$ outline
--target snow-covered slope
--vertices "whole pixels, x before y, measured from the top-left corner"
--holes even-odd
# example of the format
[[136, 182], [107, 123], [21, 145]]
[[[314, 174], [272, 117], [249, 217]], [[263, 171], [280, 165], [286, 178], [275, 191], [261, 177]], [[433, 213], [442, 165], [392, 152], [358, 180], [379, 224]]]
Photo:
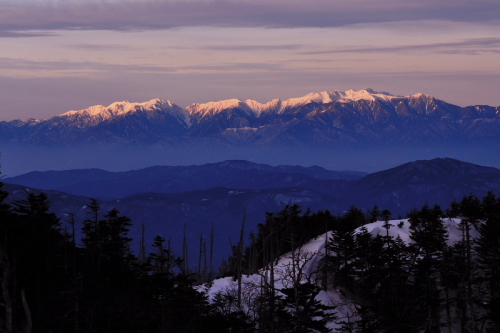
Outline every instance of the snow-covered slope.
[[[293, 287], [296, 280], [299, 279], [301, 284], [307, 282], [310, 276], [314, 276], [319, 263], [325, 252], [325, 244], [327, 233], [315, 238], [295, 252], [289, 253], [281, 257], [276, 263], [274, 267], [274, 271], [275, 287], [279, 294], [280, 289]], [[243, 311], [252, 316], [251, 303], [259, 296], [260, 290], [264, 280], [268, 282], [271, 279], [269, 270], [263, 269], [258, 274], [248, 275], [243, 275], [242, 280], [242, 287]], [[196, 287], [198, 291], [206, 293], [209, 297], [209, 301], [213, 301], [217, 294], [223, 294], [237, 296], [238, 282], [231, 277], [225, 277], [204, 285]], [[345, 304], [340, 293], [336, 290], [330, 290], [326, 291], [320, 291], [316, 298], [324, 304], [337, 306], [335, 312], [339, 318], [347, 315], [351, 316], [354, 311], [352, 304]], [[338, 327], [334, 322], [327, 325], [331, 328]], [[296, 271], [300, 271], [299, 278], [293, 273], [294, 267]]]
[[[409, 229], [410, 225], [408, 219], [389, 220], [390, 227], [389, 231], [389, 235], [394, 238], [400, 237], [405, 243], [411, 243], [410, 234], [411, 234]], [[447, 232], [448, 245], [452, 245], [462, 239], [462, 233], [459, 227], [461, 220], [460, 218], [443, 218], [443, 223]], [[387, 231], [383, 226], [385, 222], [379, 221], [365, 225], [368, 231], [374, 236], [380, 235], [381, 236], [385, 236]], [[477, 231], [472, 227], [471, 232], [471, 237], [478, 237], [479, 235]], [[359, 232], [359, 228], [356, 230]]]
[[363, 100], [372, 101], [376, 100], [389, 101], [397, 96], [384, 92], [377, 92], [369, 88], [364, 90], [354, 91], [356, 90], [341, 91], [337, 90], [329, 91], [325, 91], [317, 93], [310, 93], [304, 96], [283, 101], [279, 99], [274, 99], [266, 103], [261, 103], [250, 99], [243, 101], [236, 99], [232, 99], [214, 102], [200, 104], [196, 103], [187, 107], [188, 112], [195, 118], [201, 118], [219, 113], [229, 109], [240, 108], [246, 112], [248, 116], [258, 117], [265, 113], [283, 113], [285, 110], [297, 108], [309, 104], [325, 104], [337, 101], [346, 102]]
[[[328, 233], [317, 237], [295, 251], [284, 255], [276, 261], [274, 268], [274, 275], [275, 287], [278, 292], [283, 288], [291, 288], [297, 279], [292, 271], [300, 271], [300, 283], [305, 283], [309, 281], [315, 281], [318, 265], [325, 254], [325, 246], [327, 239], [332, 234]], [[324, 304], [336, 306], [335, 312], [338, 322], [347, 318], [356, 319], [354, 305], [349, 302], [339, 290], [332, 289], [318, 293], [316, 299]], [[247, 302], [258, 295], [264, 280], [270, 282], [270, 270], [262, 269], [257, 274], [249, 275], [243, 275], [242, 280], [243, 299]], [[218, 293], [236, 296], [238, 287], [237, 281], [230, 277], [226, 277], [198, 287], [197, 290], [206, 293], [212, 302]], [[410, 224], [408, 219], [399, 219], [389, 221], [390, 226], [389, 235], [394, 238], [400, 237], [407, 244], [413, 242], [410, 238]], [[447, 232], [448, 245], [451, 245], [462, 239], [462, 233], [459, 227], [461, 219], [457, 218], [444, 218], [443, 223]], [[373, 236], [385, 236], [387, 232], [382, 221], [378, 221], [364, 226]], [[472, 226], [471, 236], [475, 238], [479, 236], [478, 232]], [[329, 327], [333, 329], [337, 328], [338, 324], [331, 322]], [[247, 304], [243, 304], [244, 311], [248, 310]], [[360, 232], [362, 228], [358, 228], [355, 232]]]
[[176, 119], [185, 126], [189, 128], [190, 122], [190, 117], [187, 111], [176, 105], [170, 101], [159, 99], [152, 99], [152, 100], [140, 103], [132, 103], [127, 101], [111, 103], [113, 104], [106, 106], [100, 105], [92, 106], [86, 109], [75, 111], [69, 111], [51, 119], [68, 122], [77, 123], [79, 127], [86, 126], [94, 126], [102, 122], [115, 117], [131, 115], [132, 114], [142, 112], [142, 113], [170, 115]]

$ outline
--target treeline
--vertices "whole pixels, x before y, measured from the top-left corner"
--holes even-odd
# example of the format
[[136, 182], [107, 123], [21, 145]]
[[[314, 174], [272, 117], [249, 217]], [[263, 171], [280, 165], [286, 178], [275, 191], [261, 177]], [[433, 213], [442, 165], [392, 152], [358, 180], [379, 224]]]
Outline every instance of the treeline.
[[[220, 271], [221, 275], [234, 278], [235, 285], [217, 293], [215, 299], [217, 305], [223, 303], [226, 315], [242, 313], [256, 325], [254, 332], [271, 333], [305, 333], [309, 332], [324, 333], [331, 332], [330, 323], [336, 320], [335, 306], [323, 304], [315, 298], [326, 288], [326, 281], [323, 285], [316, 280], [320, 272], [307, 272], [306, 267], [314, 259], [316, 254], [301, 251], [300, 247], [314, 238], [331, 230], [351, 230], [371, 221], [371, 217], [356, 207], [351, 207], [343, 216], [334, 216], [328, 211], [320, 211], [313, 213], [308, 210], [303, 214], [299, 205], [292, 205], [277, 213], [267, 213], [265, 222], [258, 225], [257, 232], [249, 235], [249, 244], [244, 246], [245, 220], [242, 225], [241, 233], [238, 243], [232, 246], [232, 255], [227, 262], [223, 264]], [[286, 253], [289, 263], [283, 266], [278, 264], [278, 259]], [[253, 274], [258, 276], [258, 282], [245, 280], [243, 276]]]
[[[415, 209], [408, 214], [411, 241], [407, 243], [400, 238], [394, 238], [389, 235], [389, 229], [401, 227], [390, 223], [387, 214], [383, 227], [387, 230], [384, 235], [372, 236], [364, 226], [357, 233], [352, 229], [338, 229], [333, 231], [323, 263], [327, 286], [339, 289], [354, 309], [352, 313], [339, 321], [342, 325], [342, 332], [500, 332], [500, 199], [490, 193], [481, 200], [471, 194], [459, 202], [453, 202], [445, 214], [439, 206], [430, 207], [426, 205], [420, 210]], [[460, 217], [459, 228], [461, 239], [452, 245], [447, 244], [447, 230], [444, 225], [448, 218]], [[478, 233], [478, 238], [472, 236]]]
[[[308, 210], [303, 213], [300, 206], [296, 204], [287, 206], [282, 211], [275, 213], [266, 213], [265, 223], [258, 224], [256, 233], [251, 232], [248, 237], [249, 243], [245, 246], [245, 238], [241, 237], [237, 244], [232, 246], [232, 255], [227, 261], [223, 262], [220, 272], [221, 276], [232, 276], [236, 277], [240, 274], [253, 274], [286, 253], [298, 248], [312, 239], [331, 230], [352, 230], [367, 223], [373, 222], [381, 214], [375, 206], [375, 218], [373, 218], [373, 210], [366, 214], [361, 210], [353, 206], [341, 216], [334, 216], [328, 211], [312, 212]], [[241, 229], [242, 236], [245, 232], [244, 222]]]
[[[335, 305], [347, 305], [352, 309], [334, 319], [340, 327], [339, 332], [500, 332], [500, 198], [490, 193], [482, 200], [472, 195], [464, 197], [460, 202], [452, 202], [446, 212], [437, 206], [414, 209], [408, 215], [410, 242], [390, 236], [390, 229], [403, 228], [405, 221], [390, 222], [392, 212], [374, 207], [369, 213], [352, 206], [343, 216], [334, 216], [326, 211], [302, 213], [298, 205], [289, 206], [279, 213], [268, 213], [265, 223], [259, 224], [257, 234], [250, 234], [250, 243], [245, 246], [242, 239], [233, 247], [233, 254], [222, 271], [227, 276], [233, 276], [236, 286], [227, 302], [232, 301], [235, 309], [247, 308], [250, 313], [263, 306], [247, 299], [248, 287], [242, 281], [243, 274], [261, 274], [262, 278], [259, 287], [266, 291], [258, 296], [267, 304], [266, 316], [253, 316], [261, 327], [275, 327], [263, 332], [290, 332], [276, 328], [285, 326], [279, 322], [282, 298], [292, 291], [297, 295], [304, 292], [303, 281], [294, 281], [291, 288], [276, 290], [275, 279], [290, 280], [302, 269], [310, 258], [296, 250], [304, 243], [321, 234], [330, 231], [325, 253], [319, 265], [306, 285], [311, 287], [301, 301], [312, 300], [322, 287], [324, 290], [337, 289], [344, 298]], [[290, 276], [279, 276], [283, 271], [277, 272], [277, 259], [286, 254], [295, 264], [285, 272]], [[445, 222], [457, 228], [462, 239], [448, 246], [448, 231]], [[383, 235], [372, 235], [364, 225], [382, 219]], [[300, 316], [300, 309], [308, 308], [296, 299], [296, 307], [287, 310]], [[326, 325], [321, 328], [303, 332], [327, 332]]]
[[127, 235], [131, 221], [114, 209], [102, 215], [98, 202], [93, 199], [88, 206], [88, 218], [83, 223], [83, 237], [81, 247], [75, 236], [75, 219], [70, 213], [70, 230], [62, 230], [60, 220], [50, 212], [46, 194], [37, 195], [29, 193], [26, 200], [16, 202], [11, 205], [5, 203], [7, 193], [1, 189], [0, 182], [0, 331], [9, 333], [18, 332], [212, 332], [244, 332], [249, 325], [242, 316], [224, 316], [215, 305], [209, 304], [206, 297], [192, 288], [194, 275], [186, 271], [183, 259], [174, 255], [165, 240], [160, 235], [154, 239], [153, 252], [136, 257], [129, 248], [131, 240]]

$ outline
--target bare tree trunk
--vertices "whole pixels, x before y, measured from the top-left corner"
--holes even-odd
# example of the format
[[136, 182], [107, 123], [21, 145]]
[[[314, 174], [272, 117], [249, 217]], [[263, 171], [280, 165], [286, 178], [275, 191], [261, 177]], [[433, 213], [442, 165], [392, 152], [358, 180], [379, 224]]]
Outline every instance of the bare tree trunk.
[[69, 217], [67, 221], [71, 226], [72, 234], [71, 232], [72, 238], [72, 244], [74, 249], [76, 246], [76, 220], [75, 213], [66, 211], [65, 214], [69, 215]]
[[141, 239], [140, 243], [139, 262], [142, 266], [143, 265], [146, 263], [146, 256], [145, 237], [145, 225], [146, 224], [142, 223], [141, 228]]
[[[275, 283], [275, 278], [274, 263], [275, 265], [274, 242], [273, 237], [271, 237], [271, 241], [270, 266], [269, 275], [270, 273], [270, 282], [269, 284], [271, 289], [270, 290], [270, 312], [272, 316], [273, 318], [276, 312], [275, 307], [276, 296]], [[270, 328], [271, 332], [274, 332], [274, 321], [272, 318]], [[272, 231], [272, 236], [274, 236], [274, 231]]]
[[250, 235], [250, 240], [251, 246], [250, 244], [249, 264], [249, 273], [255, 273], [257, 270], [257, 252], [255, 244], [255, 235], [256, 234], [252, 233]]
[[238, 259], [237, 268], [238, 288], [237, 303], [239, 308], [241, 309], [242, 283], [242, 263], [244, 239], [244, 232], [246, 221], [246, 212], [245, 210], [241, 229], [240, 234], [240, 239], [238, 245]]
[[31, 312], [28, 305], [25, 295], [25, 291], [23, 288], [21, 291], [21, 295], [23, 307], [25, 311], [26, 317], [26, 322], [25, 333], [31, 333], [32, 327], [32, 321]]
[[5, 308], [5, 319], [6, 333], [13, 333], [13, 305], [10, 293], [9, 282], [11, 274], [11, 268], [10, 261], [8, 257], [3, 248], [0, 248], [0, 264], [3, 270], [2, 283], [2, 290]]
[[203, 277], [203, 281], [206, 281], [207, 273], [207, 255], [206, 242], [204, 239], [203, 244], [203, 271], [202, 273]]
[[184, 225], [183, 242], [183, 269], [185, 274], [188, 274], [188, 266], [188, 247], [186, 235], [186, 225]]
[[467, 301], [469, 305], [471, 319], [472, 329], [472, 333], [476, 333], [476, 321], [475, 314], [473, 297], [472, 282], [473, 277], [472, 266], [471, 244], [470, 235], [470, 226], [471, 225], [467, 224], [465, 229], [466, 235], [466, 247], [467, 263], [467, 267], [469, 275], [467, 283]]
[[213, 261], [214, 249], [214, 225], [212, 221], [212, 225], [210, 235], [210, 260], [209, 258], [210, 265], [210, 269], [209, 280], [211, 281], [214, 277]]
[[171, 238], [169, 238], [168, 243], [167, 252], [169, 257], [167, 261], [166, 273], [170, 276], [170, 274], [172, 271], [172, 265], [171, 261], [172, 253], [171, 242]]
[[451, 321], [450, 303], [448, 287], [446, 286], [444, 287], [445, 291], [446, 309], [447, 318], [447, 322], [446, 324], [448, 328], [448, 333], [452, 333]]
[[201, 283], [203, 279], [202, 278], [202, 267], [203, 249], [203, 237], [200, 233], [199, 248], [199, 254], [198, 263], [197, 274], [198, 282]]

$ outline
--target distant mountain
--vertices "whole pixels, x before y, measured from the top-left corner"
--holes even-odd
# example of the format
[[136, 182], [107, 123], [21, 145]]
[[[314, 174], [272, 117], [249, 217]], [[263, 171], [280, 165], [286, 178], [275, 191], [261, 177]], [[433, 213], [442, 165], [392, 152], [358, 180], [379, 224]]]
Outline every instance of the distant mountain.
[[[64, 195], [97, 198], [112, 205], [119, 203], [126, 212], [136, 204], [124, 205], [123, 202], [150, 202], [153, 206], [158, 205], [157, 200], [169, 200], [173, 202], [195, 202], [197, 206], [202, 201], [210, 200], [214, 203], [214, 197], [246, 198], [250, 195], [261, 197], [265, 194], [267, 199], [252, 208], [249, 199], [234, 205], [222, 204], [225, 210], [237, 210], [239, 214], [246, 209], [250, 215], [256, 210], [262, 217], [265, 211], [264, 207], [271, 209], [281, 209], [287, 204], [303, 204], [304, 208], [329, 209], [335, 214], [344, 212], [351, 204], [369, 210], [376, 204], [385, 209], [390, 209], [395, 214], [404, 215], [414, 207], [420, 207], [427, 202], [442, 205], [444, 209], [454, 199], [460, 200], [463, 196], [473, 193], [481, 197], [491, 190], [500, 194], [500, 170], [490, 167], [485, 167], [448, 158], [440, 158], [431, 160], [421, 160], [404, 164], [395, 168], [363, 176], [350, 172], [333, 172], [320, 167], [280, 166], [272, 166], [244, 161], [228, 161], [197, 166], [160, 166], [125, 172], [109, 172], [95, 169], [39, 172], [33, 172], [23, 175], [4, 179], [5, 183], [18, 185], [61, 194], [55, 197], [58, 202], [64, 202]], [[308, 199], [288, 199], [291, 192], [304, 194]], [[178, 220], [186, 221], [186, 217], [180, 217], [172, 214]], [[26, 194], [18, 189], [19, 198]], [[269, 193], [274, 193], [277, 197], [268, 197]], [[75, 207], [81, 209], [80, 201]], [[309, 199], [311, 195], [317, 199]], [[152, 216], [157, 213], [147, 213]]]
[[229, 146], [248, 145], [254, 146], [285, 145], [327, 146], [339, 144], [410, 143], [422, 143], [459, 141], [464, 142], [490, 140], [500, 141], [500, 107], [474, 106], [464, 108], [450, 104], [427, 95], [419, 94], [403, 97], [368, 89], [357, 91], [325, 91], [283, 101], [276, 99], [264, 104], [251, 100], [242, 101], [236, 99], [200, 104], [193, 104], [184, 109], [169, 101], [157, 99], [142, 103], [117, 102], [106, 107], [101, 105], [78, 111], [70, 111], [46, 120], [19, 120], [0, 123], [0, 142], [61, 146], [95, 143], [148, 144], [215, 143]]
[[[404, 216], [414, 207], [420, 208], [427, 202], [432, 205], [439, 204], [446, 210], [451, 201], [472, 193], [482, 197], [490, 190], [500, 196], [500, 170], [446, 158], [420, 160], [362, 177], [350, 175], [331, 171], [318, 167], [279, 166], [275, 167], [243, 161], [228, 161], [197, 166], [175, 167], [155, 167], [127, 172], [115, 173], [96, 169], [41, 172], [33, 172], [25, 175], [5, 179], [5, 189], [10, 193], [9, 201], [23, 200], [29, 192], [39, 193], [41, 188], [48, 194], [52, 209], [63, 221], [67, 220], [67, 212], [76, 213], [79, 226], [87, 216], [88, 195], [99, 198], [103, 214], [115, 207], [134, 221], [131, 233], [137, 245], [141, 236], [141, 224], [146, 225], [146, 239], [148, 243], [158, 234], [171, 239], [175, 249], [180, 250], [185, 225], [189, 244], [198, 244], [200, 236], [209, 237], [211, 225], [215, 226], [218, 258], [226, 255], [229, 247], [229, 238], [237, 239], [244, 215], [247, 222], [247, 232], [254, 231], [258, 224], [265, 222], [265, 213], [281, 211], [287, 205], [299, 204], [304, 212], [309, 208], [313, 211], [328, 210], [334, 214], [341, 214], [354, 205], [367, 211], [377, 204], [382, 209], [390, 209], [394, 217]], [[72, 194], [65, 193], [58, 188], [67, 188]]]
[[197, 166], [156, 166], [143, 169], [124, 172], [112, 172], [96, 169], [36, 172], [32, 172], [18, 176], [4, 179], [4, 182], [32, 187], [38, 189], [62, 191], [70, 194], [95, 198], [104, 200], [120, 198], [142, 192], [171, 193], [177, 193], [195, 190], [204, 190], [216, 187], [222, 187], [258, 190], [262, 189], [299, 187], [330, 193], [332, 189], [345, 187], [346, 181], [359, 179], [367, 173], [348, 171], [341, 172], [327, 170], [317, 166], [308, 167], [280, 165], [276, 167], [239, 160], [232, 160], [218, 163], [213, 163]]
[[185, 110], [170, 102], [158, 99], [154, 99], [143, 103], [116, 102], [106, 107], [101, 105], [89, 107], [88, 109], [77, 111], [70, 111], [46, 120], [39, 120], [31, 119], [23, 121], [0, 122], [0, 140], [4, 142], [25, 143], [44, 145], [70, 145], [88, 142], [101, 143], [118, 142], [116, 143], [133, 142], [148, 143], [166, 137], [182, 135], [190, 125], [189, 116]]
[[365, 207], [376, 204], [383, 207], [387, 207], [400, 215], [414, 207], [419, 208], [427, 202], [432, 205], [439, 204], [445, 209], [453, 199], [459, 200], [464, 196], [472, 193], [480, 197], [485, 196], [489, 190], [500, 195], [500, 170], [492, 167], [486, 167], [464, 162], [449, 158], [439, 158], [431, 160], [423, 160], [412, 162], [387, 170], [371, 174], [352, 183], [345, 196], [351, 199], [353, 204]]

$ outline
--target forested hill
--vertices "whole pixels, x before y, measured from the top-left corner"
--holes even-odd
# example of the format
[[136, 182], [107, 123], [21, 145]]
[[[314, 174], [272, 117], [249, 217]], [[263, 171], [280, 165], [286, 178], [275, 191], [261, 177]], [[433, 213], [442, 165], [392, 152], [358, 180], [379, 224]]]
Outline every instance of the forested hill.
[[[371, 210], [368, 220], [377, 221], [366, 224], [366, 215], [352, 207], [343, 217], [326, 219], [330, 232], [303, 243], [300, 238], [305, 229], [304, 220], [311, 224], [310, 217], [296, 215], [292, 209], [268, 219], [246, 247], [239, 243], [235, 246], [228, 276], [206, 284], [198, 289], [209, 294], [211, 302], [233, 314], [242, 311], [261, 327], [266, 327], [273, 332], [297, 332], [297, 327], [307, 332], [498, 332], [500, 328], [500, 199], [491, 193], [481, 199], [471, 195], [451, 204], [451, 208], [446, 213], [438, 206], [425, 205], [412, 211], [406, 219], [392, 219], [389, 211]], [[263, 305], [267, 313], [260, 312]]]

